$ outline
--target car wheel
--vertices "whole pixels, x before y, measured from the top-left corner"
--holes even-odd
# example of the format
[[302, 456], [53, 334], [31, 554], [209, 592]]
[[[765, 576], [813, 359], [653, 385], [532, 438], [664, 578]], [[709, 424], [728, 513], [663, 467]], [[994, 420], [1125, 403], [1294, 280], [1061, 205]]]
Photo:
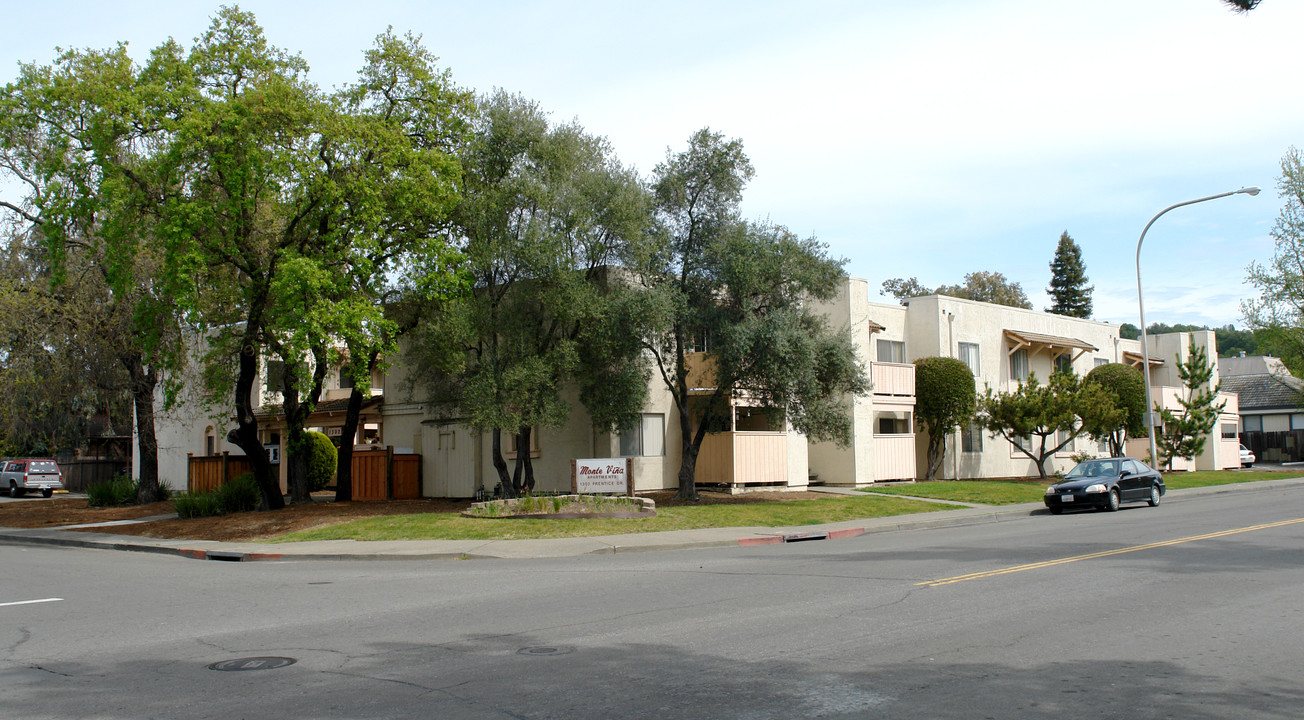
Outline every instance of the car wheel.
[[1118, 489], [1110, 489], [1107, 501], [1107, 505], [1103, 508], [1109, 512], [1113, 512], [1119, 510], [1120, 500]]
[[11, 498], [19, 498], [23, 496], [23, 491], [18, 488], [15, 482], [11, 480], [9, 484], [9, 493]]
[[1063, 511], [1063, 507], [1048, 507], [1049, 512], [1054, 515], [1060, 515]]
[[1156, 507], [1161, 503], [1161, 494], [1158, 485], [1152, 485], [1148, 502], [1149, 506]]
[[1243, 468], [1251, 468], [1253, 467], [1253, 463], [1247, 463], [1242, 465]]
[[51, 498], [53, 494], [53, 489], [46, 489], [42, 491], [42, 498]]

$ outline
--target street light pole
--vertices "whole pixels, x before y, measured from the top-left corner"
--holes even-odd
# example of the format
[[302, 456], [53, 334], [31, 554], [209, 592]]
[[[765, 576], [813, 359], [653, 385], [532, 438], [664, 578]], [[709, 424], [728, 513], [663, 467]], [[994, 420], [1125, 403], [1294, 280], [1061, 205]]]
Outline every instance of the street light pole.
[[1149, 229], [1161, 216], [1174, 209], [1181, 207], [1239, 194], [1254, 196], [1260, 192], [1260, 188], [1252, 186], [1183, 202], [1169, 206], [1153, 217], [1143, 230], [1137, 245], [1136, 263], [1141, 339], [1143, 358], [1142, 372], [1146, 399], [1146, 410], [1143, 416], [1148, 429], [1149, 437], [1150, 461], [1157, 469], [1158, 461], [1155, 429], [1154, 404], [1151, 387], [1148, 342], [1142, 292], [1141, 266], [1140, 261], [1142, 244]]

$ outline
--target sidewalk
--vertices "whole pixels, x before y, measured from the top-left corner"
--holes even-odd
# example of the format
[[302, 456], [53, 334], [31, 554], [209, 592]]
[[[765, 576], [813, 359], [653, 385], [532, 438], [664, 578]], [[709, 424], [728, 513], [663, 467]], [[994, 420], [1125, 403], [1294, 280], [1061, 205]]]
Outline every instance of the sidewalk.
[[[1024, 518], [1046, 512], [1041, 502], [1015, 505], [966, 507], [962, 509], [792, 527], [731, 527], [572, 538], [516, 540], [317, 541], [294, 543], [231, 543], [190, 540], [170, 540], [59, 529], [30, 529], [0, 528], [0, 545], [47, 545], [168, 554], [198, 559], [237, 561], [280, 560], [401, 560], [574, 557], [579, 555], [743, 546], [847, 538], [863, 534], [972, 525]], [[1232, 492], [1248, 492], [1304, 486], [1304, 477], [1169, 491], [1164, 497], [1165, 502]]]

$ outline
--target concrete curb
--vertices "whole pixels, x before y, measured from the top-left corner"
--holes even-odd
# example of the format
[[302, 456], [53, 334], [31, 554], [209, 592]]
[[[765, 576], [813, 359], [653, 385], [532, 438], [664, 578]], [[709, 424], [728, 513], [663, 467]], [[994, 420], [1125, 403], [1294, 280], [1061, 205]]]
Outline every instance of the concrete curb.
[[[640, 552], [758, 546], [856, 537], [864, 534], [957, 527], [998, 522], [1037, 515], [1048, 515], [1042, 502], [1015, 505], [967, 508], [789, 528], [732, 527], [578, 538], [482, 541], [319, 541], [292, 544], [230, 543], [211, 541], [166, 540], [68, 530], [0, 528], [0, 544], [52, 546], [164, 554], [192, 559], [242, 562], [265, 561], [496, 559], [523, 559]], [[1168, 491], [1165, 502], [1213, 495], [1304, 487], [1304, 477]]]

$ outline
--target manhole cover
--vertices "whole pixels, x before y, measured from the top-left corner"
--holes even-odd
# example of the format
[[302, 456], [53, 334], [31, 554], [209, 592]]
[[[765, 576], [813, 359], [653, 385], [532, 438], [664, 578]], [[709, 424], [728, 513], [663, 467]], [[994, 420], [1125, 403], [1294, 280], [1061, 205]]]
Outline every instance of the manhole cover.
[[235, 659], [218, 662], [207, 666], [209, 669], [221, 671], [246, 671], [275, 669], [295, 664], [296, 658], [270, 656], [268, 657], [252, 657]]
[[569, 654], [573, 652], [575, 648], [562, 646], [534, 646], [518, 649], [517, 654], [532, 656], [552, 656]]

